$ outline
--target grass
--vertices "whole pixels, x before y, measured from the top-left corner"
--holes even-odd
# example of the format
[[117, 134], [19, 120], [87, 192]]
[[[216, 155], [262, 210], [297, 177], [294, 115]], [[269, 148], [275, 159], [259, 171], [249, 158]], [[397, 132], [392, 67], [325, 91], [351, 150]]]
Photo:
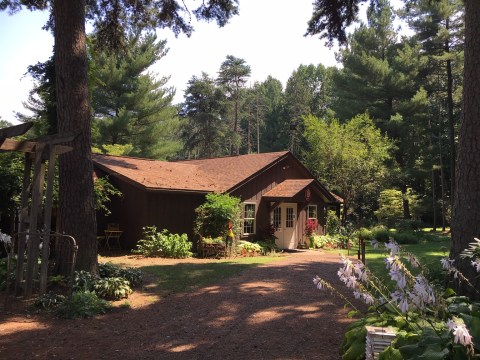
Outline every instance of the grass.
[[[448, 237], [441, 236], [434, 238], [430, 238], [427, 240], [422, 240], [417, 244], [412, 244], [400, 245], [403, 251], [414, 254], [421, 263], [425, 272], [426, 270], [430, 279], [437, 280], [441, 280], [442, 276], [442, 270], [440, 260], [443, 257], [448, 256], [450, 245], [450, 241]], [[387, 255], [385, 248], [376, 250], [371, 246], [367, 244], [366, 251], [366, 262], [369, 269], [378, 277], [390, 282], [384, 261]], [[411, 268], [413, 274], [417, 270], [412, 269]]]
[[[426, 232], [425, 239], [420, 240], [419, 244], [412, 244], [400, 245], [404, 251], [414, 254], [420, 261], [423, 266], [428, 272], [429, 277], [436, 281], [442, 279], [442, 271], [440, 261], [442, 257], [448, 256], [450, 245], [450, 238], [441, 233], [432, 233]], [[377, 251], [367, 241], [366, 246], [366, 263], [369, 269], [379, 278], [386, 282], [390, 282], [390, 278], [386, 269], [384, 260], [387, 256], [386, 249], [380, 244]], [[356, 256], [358, 248], [354, 247], [348, 252], [352, 256]], [[347, 250], [340, 250], [336, 249], [330, 251], [339, 253], [343, 255], [347, 255]]]
[[234, 259], [222, 260], [212, 263], [180, 263], [172, 265], [155, 265], [139, 267], [143, 271], [151, 274], [156, 277], [155, 285], [149, 290], [161, 295], [165, 295], [170, 293], [185, 292], [197, 287], [210, 285], [237, 275], [247, 269], [251, 268], [280, 259], [282, 257], [274, 256], [259, 256], [255, 257], [239, 258]]

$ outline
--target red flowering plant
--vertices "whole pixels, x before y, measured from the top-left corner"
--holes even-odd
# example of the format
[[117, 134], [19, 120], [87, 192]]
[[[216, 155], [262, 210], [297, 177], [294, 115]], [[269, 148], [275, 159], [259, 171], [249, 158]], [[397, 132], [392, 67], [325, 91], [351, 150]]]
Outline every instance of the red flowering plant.
[[270, 223], [272, 224], [267, 225], [264, 232], [265, 240], [272, 242], [276, 240], [277, 238], [274, 233], [278, 230], [277, 229], [274, 224]]
[[315, 219], [308, 219], [305, 224], [304, 235], [309, 237], [313, 235], [315, 232], [317, 225], [317, 220]]

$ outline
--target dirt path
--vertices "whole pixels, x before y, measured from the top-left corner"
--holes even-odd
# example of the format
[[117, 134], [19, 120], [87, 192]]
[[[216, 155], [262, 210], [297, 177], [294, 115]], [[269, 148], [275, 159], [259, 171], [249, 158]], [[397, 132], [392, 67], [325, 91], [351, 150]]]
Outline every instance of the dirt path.
[[339, 359], [339, 349], [345, 329], [351, 320], [347, 319], [343, 301], [327, 293], [316, 290], [312, 283], [313, 275], [318, 274], [337, 285], [338, 255], [307, 250], [290, 254], [281, 260], [244, 271], [239, 275], [214, 286], [204, 287], [188, 293], [171, 295], [161, 299], [154, 298], [147, 292], [138, 294], [130, 300], [132, 309], [116, 309], [113, 313], [91, 319], [65, 320], [47, 319], [43, 317], [19, 315], [0, 312], [0, 359], [226, 359]]

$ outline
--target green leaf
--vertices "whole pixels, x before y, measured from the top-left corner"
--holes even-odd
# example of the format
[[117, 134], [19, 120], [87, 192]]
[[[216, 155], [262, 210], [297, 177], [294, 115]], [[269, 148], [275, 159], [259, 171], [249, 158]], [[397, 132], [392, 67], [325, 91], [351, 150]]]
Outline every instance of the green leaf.
[[384, 351], [380, 353], [378, 359], [381, 360], [403, 360], [403, 358], [401, 352], [397, 349], [396, 349], [391, 346], [388, 346]]

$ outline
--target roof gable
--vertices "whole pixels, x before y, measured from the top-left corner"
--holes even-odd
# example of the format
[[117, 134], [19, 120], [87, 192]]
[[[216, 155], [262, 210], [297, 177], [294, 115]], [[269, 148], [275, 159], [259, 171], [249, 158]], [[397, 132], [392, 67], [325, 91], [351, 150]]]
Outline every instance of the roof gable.
[[213, 192], [225, 192], [237, 185], [253, 177], [265, 168], [286, 156], [288, 152], [280, 152], [243, 155], [218, 158], [172, 162], [126, 157], [93, 154], [94, 163], [108, 173], [117, 174], [147, 189]]

